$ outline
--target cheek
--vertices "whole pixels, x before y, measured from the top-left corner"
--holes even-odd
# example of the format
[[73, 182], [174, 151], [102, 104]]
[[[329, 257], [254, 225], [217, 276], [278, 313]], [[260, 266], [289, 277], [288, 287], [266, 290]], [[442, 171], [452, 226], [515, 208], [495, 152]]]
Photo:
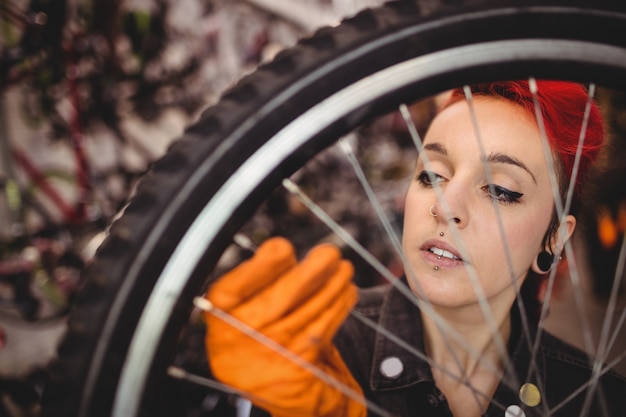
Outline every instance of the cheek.
[[404, 210], [404, 232], [410, 234], [411, 232], [415, 228], [419, 221], [424, 221], [423, 216], [420, 216], [421, 205], [419, 203], [419, 199], [412, 196], [412, 189], [410, 189], [405, 199]]
[[413, 215], [408, 206], [404, 208], [407, 210], [404, 215], [402, 233], [402, 241], [405, 251], [410, 250], [410, 243], [413, 239], [415, 232], [416, 224], [416, 220], [413, 219]]
[[534, 258], [540, 251], [543, 238], [543, 232], [548, 226], [543, 227], [542, 222], [538, 222], [536, 217], [527, 221], [519, 221], [509, 226], [506, 232], [508, 249], [511, 251], [513, 262], [519, 266], [521, 263], [524, 268], [532, 262]]
[[507, 236], [508, 245], [512, 251], [516, 252], [521, 250], [526, 252], [525, 248], [533, 247], [534, 251], [534, 243], [536, 239], [536, 233], [533, 229], [523, 225], [519, 224], [514, 226], [508, 229]]

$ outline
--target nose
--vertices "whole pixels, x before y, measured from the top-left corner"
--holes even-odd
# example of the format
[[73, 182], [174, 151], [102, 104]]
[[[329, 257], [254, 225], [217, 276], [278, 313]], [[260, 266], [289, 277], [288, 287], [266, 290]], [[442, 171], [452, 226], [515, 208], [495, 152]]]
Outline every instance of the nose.
[[468, 187], [458, 183], [453, 185], [450, 181], [442, 190], [441, 196], [438, 197], [437, 202], [432, 209], [437, 215], [435, 219], [440, 222], [445, 222], [449, 227], [453, 224], [458, 228], [465, 228], [469, 222], [469, 198]]

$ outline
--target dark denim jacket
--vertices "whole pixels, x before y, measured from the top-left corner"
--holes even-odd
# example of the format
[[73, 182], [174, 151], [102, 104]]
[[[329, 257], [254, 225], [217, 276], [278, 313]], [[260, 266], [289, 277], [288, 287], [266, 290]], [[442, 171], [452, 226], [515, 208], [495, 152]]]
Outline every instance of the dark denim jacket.
[[[414, 351], [424, 352], [424, 346], [420, 311], [403, 295], [390, 285], [363, 290], [355, 314], [351, 315], [337, 335], [336, 344], [349, 368], [363, 389], [366, 397], [394, 416], [406, 416], [427, 417], [452, 416], [445, 397], [434, 384], [430, 367], [424, 359], [417, 356]], [[489, 417], [504, 417], [506, 408], [518, 405], [524, 412], [526, 417], [536, 416], [573, 417], [580, 416], [587, 392], [585, 388], [591, 374], [588, 355], [543, 331], [533, 366], [528, 339], [521, 330], [519, 315], [514, 307], [512, 314], [512, 335], [508, 347], [512, 368], [505, 373], [484, 416]], [[626, 380], [615, 373], [604, 373], [596, 390], [587, 417], [615, 417], [626, 416]], [[539, 405], [530, 407], [522, 403], [519, 394], [520, 387], [528, 381], [541, 389], [542, 397]], [[375, 322], [408, 345], [402, 347], [390, 337], [372, 329], [371, 322]], [[385, 376], [385, 359], [394, 358], [396, 366]], [[571, 394], [578, 390], [578, 394], [570, 399]], [[366, 320], [358, 319], [359, 315], [364, 316]], [[397, 364], [402, 363], [400, 373]], [[533, 342], [535, 332], [531, 330]]]
[[[393, 287], [388, 285], [362, 290], [354, 313], [347, 320], [337, 334], [335, 342], [345, 362], [362, 388], [367, 399], [395, 417], [452, 417], [445, 397], [435, 385], [430, 368], [423, 355], [415, 352], [424, 352], [421, 315], [413, 303]], [[588, 355], [549, 334], [542, 332], [541, 342], [533, 363], [527, 338], [522, 332], [516, 308], [512, 312], [512, 335], [508, 347], [512, 368], [505, 373], [484, 416], [489, 417], [508, 417], [516, 414], [506, 414], [506, 409], [511, 406], [519, 406], [527, 417], [580, 417], [587, 392], [585, 388], [591, 374]], [[595, 392], [587, 417], [626, 417], [626, 380], [615, 373], [604, 373]], [[539, 405], [530, 407], [522, 403], [519, 394], [520, 386], [528, 381], [541, 389], [542, 397]], [[373, 329], [370, 323], [376, 323], [388, 331], [383, 334]], [[384, 363], [391, 358], [396, 366], [385, 369]], [[252, 416], [268, 416], [260, 410], [254, 410]], [[401, 364], [402, 370], [399, 374], [397, 364]], [[396, 341], [403, 340], [403, 346]], [[577, 395], [570, 397], [577, 390]]]

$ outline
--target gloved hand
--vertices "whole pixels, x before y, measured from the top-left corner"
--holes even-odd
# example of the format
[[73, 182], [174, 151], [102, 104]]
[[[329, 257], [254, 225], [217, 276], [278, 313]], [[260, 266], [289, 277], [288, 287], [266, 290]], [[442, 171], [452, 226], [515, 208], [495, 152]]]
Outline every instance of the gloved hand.
[[221, 319], [212, 312], [204, 312], [207, 324], [206, 345], [209, 363], [215, 377], [224, 383], [247, 393], [253, 403], [271, 413], [273, 417], [316, 416], [363, 417], [367, 414], [362, 392], [332, 342], [332, 338], [356, 302], [357, 290], [352, 282], [353, 268], [348, 261], [342, 260], [338, 249], [330, 245], [321, 245], [313, 248], [301, 263], [297, 262], [292, 245], [283, 238], [273, 238], [262, 244], [253, 257], [219, 279], [208, 291], [206, 298], [218, 309], [229, 314], [282, 346], [306, 362], [352, 390], [361, 400], [356, 400], [273, 349], [243, 333]]

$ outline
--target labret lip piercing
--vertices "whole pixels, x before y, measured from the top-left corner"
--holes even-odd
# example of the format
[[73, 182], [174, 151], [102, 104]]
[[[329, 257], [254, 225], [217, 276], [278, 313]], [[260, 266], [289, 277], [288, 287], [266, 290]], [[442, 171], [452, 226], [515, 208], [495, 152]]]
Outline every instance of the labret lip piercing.
[[[433, 217], [438, 217], [438, 215], [435, 210], [435, 206], [434, 205], [429, 207], [429, 214]], [[439, 270], [439, 266], [434, 266], [434, 270], [436, 271]], [[439, 234], [442, 238], [444, 236], [444, 232], [440, 232]], [[443, 258], [441, 256], [437, 256], [437, 259], [440, 260]]]
[[[439, 234], [442, 238], [445, 235], [444, 232], [440, 232]], [[434, 270], [436, 271], [439, 270], [439, 266], [434, 266]], [[443, 259], [442, 258], [442, 256], [438, 255], [437, 258], [439, 260]], [[433, 206], [434, 207], [433, 205], [431, 208], [431, 210]], [[436, 213], [435, 216], [436, 218]]]
[[[438, 216], [437, 212], [435, 210], [435, 206], [431, 206], [428, 208], [428, 212], [429, 212], [431, 216], [436, 217]], [[444, 233], [443, 232], [439, 232], [439, 236], [443, 237], [444, 235]], [[439, 267], [437, 265], [435, 268], [435, 271], [439, 271]], [[441, 259], [441, 256], [437, 256], [437, 259]]]

